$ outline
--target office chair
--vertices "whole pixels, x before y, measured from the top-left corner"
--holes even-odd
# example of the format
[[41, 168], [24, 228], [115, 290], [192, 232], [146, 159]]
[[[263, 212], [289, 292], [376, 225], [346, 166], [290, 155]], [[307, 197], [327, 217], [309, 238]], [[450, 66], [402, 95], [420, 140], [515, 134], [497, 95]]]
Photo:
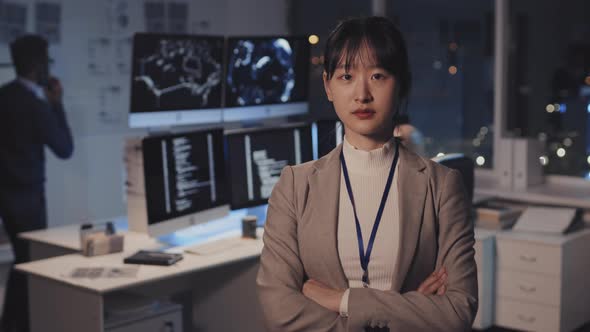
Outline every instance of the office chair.
[[442, 156], [432, 158], [432, 160], [452, 169], [455, 169], [459, 171], [462, 177], [466, 192], [470, 203], [473, 201], [474, 187], [474, 163], [471, 158], [467, 157], [460, 153], [453, 153], [451, 154], [446, 154]]

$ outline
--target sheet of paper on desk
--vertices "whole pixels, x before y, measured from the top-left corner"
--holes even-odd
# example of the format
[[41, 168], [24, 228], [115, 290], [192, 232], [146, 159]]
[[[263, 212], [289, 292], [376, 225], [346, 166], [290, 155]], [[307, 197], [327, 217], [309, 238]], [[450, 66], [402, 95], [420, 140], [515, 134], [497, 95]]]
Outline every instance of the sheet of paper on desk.
[[69, 275], [72, 278], [85, 278], [89, 279], [106, 278], [136, 277], [140, 266], [125, 266], [123, 267], [82, 267], [76, 268], [71, 271]]
[[139, 269], [139, 266], [127, 266], [123, 267], [117, 267], [107, 268], [105, 272], [105, 277], [108, 278], [132, 277], [136, 277]]
[[538, 232], [556, 234], [561, 234], [566, 231], [573, 221], [576, 214], [576, 209], [574, 208], [537, 207], [528, 207], [519, 218], [513, 228], [516, 231], [523, 231]]
[[80, 267], [82, 268], [77, 268], [73, 270], [70, 274], [70, 277], [75, 278], [86, 278], [93, 279], [101, 277], [104, 272], [104, 268], [100, 267]]

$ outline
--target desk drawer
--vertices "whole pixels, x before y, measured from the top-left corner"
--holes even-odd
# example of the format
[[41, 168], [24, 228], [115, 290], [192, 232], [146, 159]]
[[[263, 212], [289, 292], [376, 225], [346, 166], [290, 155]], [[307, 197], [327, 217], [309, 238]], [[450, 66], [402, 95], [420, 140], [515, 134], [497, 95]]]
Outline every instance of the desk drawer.
[[498, 280], [497, 285], [497, 294], [502, 297], [509, 297], [514, 299], [546, 305], [559, 306], [561, 301], [561, 283], [559, 277], [555, 276], [550, 276], [524, 272], [514, 271], [510, 271], [502, 268], [497, 271]]
[[528, 331], [549, 332], [556, 332], [560, 330], [559, 321], [559, 308], [557, 307], [533, 304], [499, 297], [496, 302], [496, 324], [504, 327]]
[[150, 317], [144, 317], [138, 320], [126, 322], [122, 324], [118, 324], [115, 326], [105, 328], [105, 332], [161, 332], [165, 331], [170, 332], [182, 332], [183, 330], [182, 311], [176, 311], [161, 315]]
[[508, 268], [520, 271], [542, 273], [542, 274], [559, 276], [561, 273], [561, 247], [542, 245], [522, 241], [498, 240], [497, 245], [497, 263], [498, 269]]

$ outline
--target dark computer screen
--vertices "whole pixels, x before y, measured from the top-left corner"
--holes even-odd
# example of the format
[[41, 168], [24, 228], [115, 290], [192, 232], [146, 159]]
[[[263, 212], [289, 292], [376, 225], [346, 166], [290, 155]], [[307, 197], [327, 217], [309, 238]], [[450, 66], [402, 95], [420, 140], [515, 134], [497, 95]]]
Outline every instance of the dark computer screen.
[[286, 103], [307, 101], [307, 95], [309, 71], [309, 58], [310, 50], [309, 43], [305, 37], [228, 37], [227, 48], [226, 89], [225, 98], [225, 107], [235, 107]]
[[145, 185], [148, 220], [148, 224], [157, 223], [222, 205], [228, 203], [227, 186], [225, 178], [225, 173], [223, 129], [212, 130], [145, 138], [142, 142]]
[[[133, 42], [131, 99], [130, 120], [139, 114], [151, 113], [151, 118], [160, 117], [164, 122], [171, 121], [164, 117], [163, 112], [217, 109], [222, 106], [222, 82], [224, 37], [215, 37], [140, 33], [134, 36]], [[188, 123], [200, 122], [198, 117], [185, 117]]]
[[228, 174], [231, 182], [230, 188], [231, 194], [230, 202], [232, 209], [251, 207], [267, 203], [269, 197], [275, 184], [278, 180], [283, 167], [309, 161], [313, 159], [311, 132], [309, 125], [295, 127], [245, 131], [234, 133], [228, 133], [226, 137]]
[[344, 133], [344, 127], [342, 123], [338, 120], [320, 120], [314, 123], [317, 129], [317, 140], [318, 158], [320, 158], [332, 151], [343, 139]]

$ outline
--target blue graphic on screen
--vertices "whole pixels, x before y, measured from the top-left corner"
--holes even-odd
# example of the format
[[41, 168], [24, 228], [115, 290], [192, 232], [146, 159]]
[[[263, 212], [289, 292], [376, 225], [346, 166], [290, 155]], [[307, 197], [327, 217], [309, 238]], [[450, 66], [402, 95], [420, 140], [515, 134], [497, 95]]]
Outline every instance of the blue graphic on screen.
[[258, 38], [246, 39], [230, 38], [228, 51], [226, 107], [247, 106], [270, 104], [279, 104], [306, 100], [306, 91], [308, 46], [305, 41], [293, 38]]

